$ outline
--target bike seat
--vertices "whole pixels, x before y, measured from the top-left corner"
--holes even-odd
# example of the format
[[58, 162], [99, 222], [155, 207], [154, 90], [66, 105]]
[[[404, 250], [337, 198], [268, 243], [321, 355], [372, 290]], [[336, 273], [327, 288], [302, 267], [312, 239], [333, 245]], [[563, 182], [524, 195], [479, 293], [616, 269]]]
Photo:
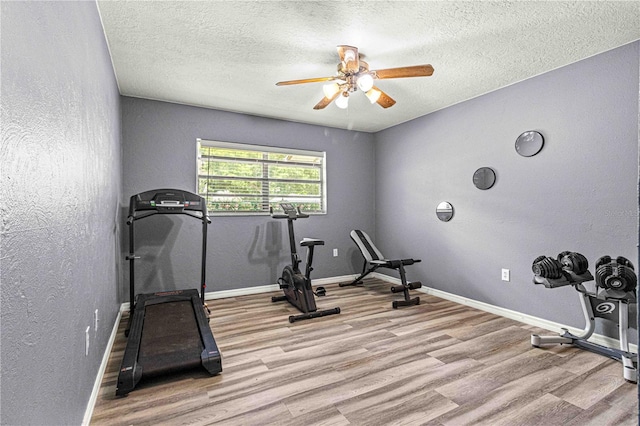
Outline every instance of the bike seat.
[[324, 241], [317, 239], [308, 238], [304, 238], [300, 243], [301, 246], [304, 247], [320, 245], [324, 245], [325, 243]]

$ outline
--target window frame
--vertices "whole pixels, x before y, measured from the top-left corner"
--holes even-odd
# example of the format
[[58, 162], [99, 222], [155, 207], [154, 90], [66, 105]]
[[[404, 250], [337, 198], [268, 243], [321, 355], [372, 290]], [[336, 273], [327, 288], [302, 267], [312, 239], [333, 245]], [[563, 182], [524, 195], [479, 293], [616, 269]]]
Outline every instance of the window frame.
[[[306, 211], [305, 213], [312, 215], [326, 215], [328, 211], [327, 198], [328, 187], [327, 183], [326, 162], [326, 151], [317, 151], [271, 146], [222, 141], [196, 138], [196, 162], [195, 185], [195, 193], [203, 197], [208, 202], [207, 194], [200, 194], [199, 189], [200, 177], [201, 147], [204, 146], [228, 149], [233, 149], [266, 153], [312, 156], [321, 157], [321, 163], [319, 170], [321, 174], [320, 183], [320, 200], [322, 211]], [[208, 211], [209, 216], [237, 216], [270, 215], [269, 211]], [[272, 197], [267, 192], [266, 197]], [[294, 205], [298, 203], [293, 202]]]

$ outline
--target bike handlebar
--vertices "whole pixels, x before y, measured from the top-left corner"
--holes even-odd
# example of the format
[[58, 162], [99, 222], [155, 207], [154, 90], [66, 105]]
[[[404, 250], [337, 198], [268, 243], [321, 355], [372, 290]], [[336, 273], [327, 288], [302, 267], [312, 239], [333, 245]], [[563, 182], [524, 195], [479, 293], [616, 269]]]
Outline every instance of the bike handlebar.
[[281, 206], [285, 213], [274, 213], [273, 208], [274, 207], [270, 207], [270, 214], [272, 218], [277, 219], [289, 219], [294, 220], [300, 218], [307, 218], [310, 216], [307, 214], [302, 212], [300, 206], [295, 207], [291, 204], [282, 203]]

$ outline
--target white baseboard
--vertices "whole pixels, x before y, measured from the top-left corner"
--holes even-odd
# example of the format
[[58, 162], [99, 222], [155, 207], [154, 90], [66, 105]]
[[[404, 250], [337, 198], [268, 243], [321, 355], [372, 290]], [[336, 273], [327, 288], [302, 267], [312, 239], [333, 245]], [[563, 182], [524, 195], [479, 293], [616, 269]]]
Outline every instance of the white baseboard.
[[[205, 300], [212, 300], [250, 295], [255, 294], [266, 293], [280, 290], [279, 284], [270, 284], [259, 286], [249, 287], [238, 289], [205, 292]], [[312, 285], [317, 286], [331, 284], [338, 282], [354, 280], [359, 275], [355, 274], [352, 275], [346, 275], [326, 278], [312, 279]], [[129, 303], [126, 302], [121, 305], [120, 312], [124, 312], [129, 310]]]
[[[565, 328], [573, 334], [580, 334], [583, 330], [515, 311], [478, 301], [424, 286], [415, 290], [447, 300], [518, 321], [523, 323], [559, 333]], [[121, 303], [120, 310], [116, 319], [93, 389], [85, 414], [83, 425], [89, 425], [101, 383], [105, 372], [108, 359], [114, 343], [122, 313], [129, 310], [129, 302]], [[205, 300], [211, 300], [270, 292], [279, 290], [278, 284], [266, 285], [239, 289], [205, 292]], [[314, 286], [350, 281], [356, 278], [360, 274], [353, 274], [327, 278], [316, 279], [312, 280]], [[589, 340], [594, 343], [610, 347], [619, 347], [619, 340], [602, 335], [594, 334]], [[375, 272], [369, 275], [394, 284], [401, 284], [400, 279]], [[637, 345], [629, 344], [630, 351], [637, 354]]]
[[[580, 329], [515, 311], [478, 301], [424, 286], [415, 290], [460, 304], [468, 306], [527, 324], [538, 327], [558, 333], [563, 333], [562, 329], [566, 329], [575, 336], [583, 333], [583, 329]], [[608, 347], [619, 348], [620, 346], [619, 340], [606, 336], [598, 334], [593, 334], [588, 341]], [[397, 278], [375, 272], [370, 275], [396, 285], [401, 284], [401, 280]], [[637, 353], [637, 345], [633, 344], [629, 344], [630, 352]]]
[[315, 286], [320, 285], [334, 284], [340, 282], [351, 282], [360, 275], [358, 274], [349, 274], [351, 275], [346, 275], [327, 278], [315, 279], [312, 280], [312, 284]]
[[205, 300], [213, 300], [218, 299], [235, 297], [247, 295], [257, 294], [270, 292], [279, 290], [278, 284], [272, 284], [268, 285], [258, 286], [238, 289], [207, 292], [205, 292]]
[[[270, 292], [281, 290], [278, 284], [272, 284], [260, 286], [250, 287], [239, 289], [215, 291], [205, 293], [205, 300], [210, 300], [233, 297]], [[358, 275], [346, 275], [342, 276], [326, 278], [312, 279], [312, 285], [315, 286], [331, 284], [338, 282], [350, 280], [354, 279]]]
[[113, 326], [111, 334], [107, 344], [107, 347], [103, 355], [101, 364], [99, 368], [95, 382], [87, 406], [83, 420], [82, 425], [85, 426], [89, 425], [97, 399], [100, 388], [111, 352], [116, 338], [119, 325], [123, 310], [121, 306]]

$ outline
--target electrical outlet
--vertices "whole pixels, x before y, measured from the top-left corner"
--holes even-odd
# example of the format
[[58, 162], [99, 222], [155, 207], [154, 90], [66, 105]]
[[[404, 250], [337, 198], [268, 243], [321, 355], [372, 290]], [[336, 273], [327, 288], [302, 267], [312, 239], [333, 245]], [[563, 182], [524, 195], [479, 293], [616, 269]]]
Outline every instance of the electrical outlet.
[[99, 319], [98, 314], [98, 309], [95, 309], [94, 316], [94, 332], [97, 332]]
[[338, 250], [339, 249], [335, 248], [333, 250], [333, 257], [337, 257], [338, 255]]
[[510, 280], [510, 270], [508, 269], [504, 269], [503, 267], [502, 272], [502, 280], [505, 281], [509, 282]]
[[88, 356], [89, 351], [90, 339], [90, 326], [87, 326], [85, 333], [85, 356]]

